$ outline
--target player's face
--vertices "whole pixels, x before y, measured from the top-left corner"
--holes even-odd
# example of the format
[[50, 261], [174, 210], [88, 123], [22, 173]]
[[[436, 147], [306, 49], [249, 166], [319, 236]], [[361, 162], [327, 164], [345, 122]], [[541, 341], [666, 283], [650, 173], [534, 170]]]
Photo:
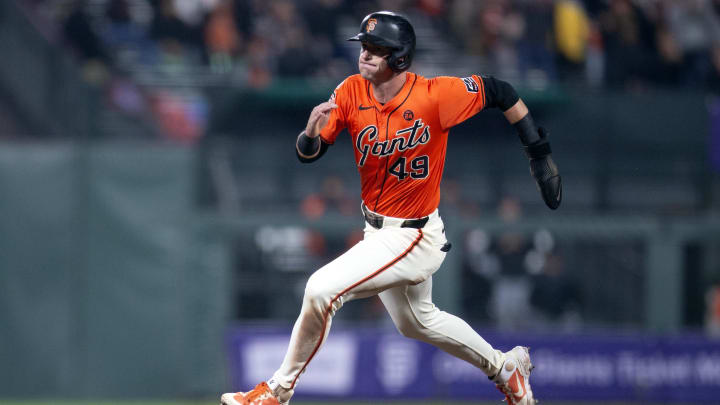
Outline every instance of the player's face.
[[387, 59], [391, 53], [390, 49], [372, 44], [367, 42], [361, 42], [362, 47], [360, 52], [358, 65], [360, 75], [364, 78], [371, 81], [382, 81], [392, 77], [392, 72], [387, 62]]

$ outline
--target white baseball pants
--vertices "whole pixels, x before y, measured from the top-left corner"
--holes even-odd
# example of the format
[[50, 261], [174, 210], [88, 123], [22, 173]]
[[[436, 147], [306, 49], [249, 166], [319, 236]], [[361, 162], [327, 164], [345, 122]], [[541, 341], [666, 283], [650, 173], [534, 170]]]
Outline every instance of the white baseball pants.
[[269, 383], [282, 403], [287, 402], [292, 394], [299, 378], [318, 351], [329, 332], [333, 315], [346, 301], [378, 295], [401, 334], [432, 344], [449, 353], [474, 365], [488, 375], [494, 375], [498, 373], [504, 359], [502, 352], [494, 349], [464, 321], [455, 316], [440, 310], [432, 303], [432, 274], [438, 270], [446, 255], [441, 249], [446, 243], [443, 223], [436, 209], [422, 229], [399, 227], [404, 219], [385, 217], [383, 228], [377, 229], [366, 223], [364, 239], [333, 261], [316, 271], [308, 280], [300, 314], [294, 326], [288, 350], [281, 366], [274, 374]]

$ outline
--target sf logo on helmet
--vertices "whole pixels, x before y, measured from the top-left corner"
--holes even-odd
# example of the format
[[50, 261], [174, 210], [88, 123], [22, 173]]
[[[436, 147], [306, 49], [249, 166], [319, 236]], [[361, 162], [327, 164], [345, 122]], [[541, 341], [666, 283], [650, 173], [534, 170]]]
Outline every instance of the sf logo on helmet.
[[369, 32], [374, 30], [376, 26], [377, 22], [377, 19], [373, 18], [372, 18], [368, 20], [366, 31]]

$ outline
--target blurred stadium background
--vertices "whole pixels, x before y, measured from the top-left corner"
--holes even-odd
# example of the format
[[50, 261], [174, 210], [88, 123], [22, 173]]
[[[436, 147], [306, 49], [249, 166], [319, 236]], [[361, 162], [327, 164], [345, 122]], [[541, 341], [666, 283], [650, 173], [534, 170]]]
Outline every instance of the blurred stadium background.
[[[456, 128], [450, 138], [441, 208], [453, 249], [434, 281], [437, 306], [464, 317], [491, 342], [504, 350], [519, 342], [530, 344], [536, 354], [535, 391], [547, 403], [719, 403], [720, 379], [720, 1], [716, 0], [44, 0], [1, 0], [0, 13], [0, 403], [95, 403], [135, 399], [212, 403], [220, 392], [245, 389], [273, 371], [283, 353], [308, 275], [360, 238], [359, 183], [346, 136], [317, 164], [300, 166], [292, 145], [312, 106], [326, 99], [336, 84], [354, 72], [358, 46], [345, 42], [368, 12], [384, 8], [404, 12], [414, 23], [419, 41], [413, 70], [425, 76], [491, 74], [514, 83], [540, 123], [550, 129], [555, 157], [565, 181], [563, 207], [552, 214], [542, 204], [516, 137], [498, 112], [487, 111]], [[500, 396], [480, 374], [425, 345], [400, 338], [376, 298], [349, 303], [339, 313], [323, 356], [316, 359], [297, 392], [298, 401], [494, 401]]]

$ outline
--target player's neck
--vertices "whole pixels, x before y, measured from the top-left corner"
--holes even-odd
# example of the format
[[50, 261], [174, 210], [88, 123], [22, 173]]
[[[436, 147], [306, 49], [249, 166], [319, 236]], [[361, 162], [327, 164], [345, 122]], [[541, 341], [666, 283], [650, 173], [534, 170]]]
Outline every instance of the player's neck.
[[379, 103], [384, 104], [391, 100], [394, 96], [398, 94], [404, 85], [406, 80], [406, 72], [393, 75], [389, 80], [378, 82], [372, 82], [373, 95]]

